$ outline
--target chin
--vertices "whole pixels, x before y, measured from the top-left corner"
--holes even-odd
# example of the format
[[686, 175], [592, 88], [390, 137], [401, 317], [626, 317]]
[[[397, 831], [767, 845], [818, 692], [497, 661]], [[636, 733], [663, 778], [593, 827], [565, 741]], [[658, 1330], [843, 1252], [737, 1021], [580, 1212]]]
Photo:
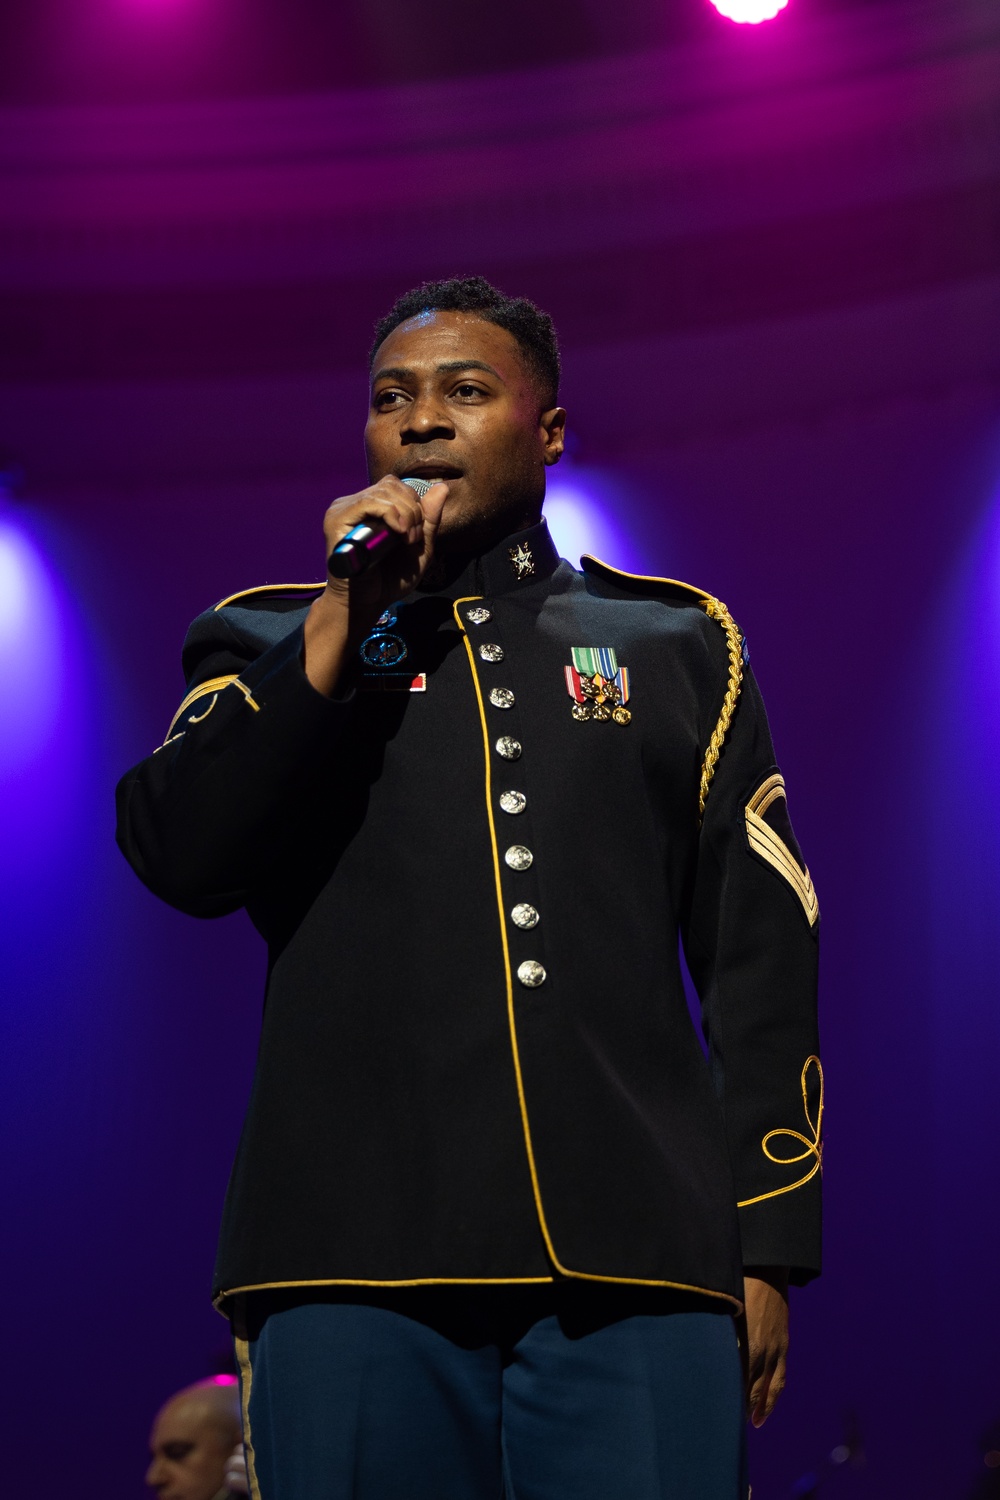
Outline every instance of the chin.
[[461, 512], [449, 514], [446, 504], [437, 535], [438, 544], [446, 548], [456, 545], [463, 545], [478, 538], [490, 526], [487, 518], [477, 514], [469, 515]]

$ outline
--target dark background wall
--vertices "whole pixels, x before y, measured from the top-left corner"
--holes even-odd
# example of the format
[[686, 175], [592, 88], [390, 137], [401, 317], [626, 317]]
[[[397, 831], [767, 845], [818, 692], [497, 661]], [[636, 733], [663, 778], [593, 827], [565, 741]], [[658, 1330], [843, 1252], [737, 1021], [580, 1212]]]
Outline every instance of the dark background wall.
[[1000, 654], [1000, 24], [990, 3], [824, 4], [796, 0], [771, 28], [731, 28], [700, 4], [565, 5], [541, 28], [524, 7], [456, 28], [458, 8], [433, 5], [415, 42], [408, 10], [345, 6], [339, 32], [321, 7], [214, 10], [199, 34], [195, 5], [150, 10], [87, 40], [53, 1], [5, 10], [0, 158], [0, 438], [25, 475], [0, 512], [0, 844], [3, 1186], [5, 1493], [138, 1497], [148, 1421], [163, 1396], [225, 1358], [226, 1327], [206, 1303], [219, 1206], [253, 1065], [264, 954], [244, 917], [203, 925], [163, 909], [139, 887], [110, 842], [113, 780], [159, 741], [182, 692], [177, 656], [186, 621], [214, 599], [252, 582], [318, 577], [323, 506], [362, 481], [363, 357], [371, 324], [397, 291], [422, 276], [478, 269], [551, 309], [562, 335], [575, 446], [560, 479], [602, 507], [611, 561], [691, 579], [724, 597], [747, 633], [823, 912], [825, 1040], [829, 1083], [827, 1275], [793, 1300], [792, 1380], [776, 1417], [752, 1442], [755, 1496], [779, 1500], [857, 1424], [868, 1458], [829, 1479], [830, 1496], [960, 1498], [988, 1476], [980, 1437], [1000, 1416], [993, 1281], [999, 1229], [996, 1131]]

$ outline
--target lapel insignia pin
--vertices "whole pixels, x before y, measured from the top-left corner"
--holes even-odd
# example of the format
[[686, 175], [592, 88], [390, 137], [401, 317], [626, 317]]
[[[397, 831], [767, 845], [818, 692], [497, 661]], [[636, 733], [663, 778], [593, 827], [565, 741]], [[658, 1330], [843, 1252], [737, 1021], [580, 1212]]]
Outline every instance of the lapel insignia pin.
[[529, 546], [525, 542], [509, 549], [509, 558], [519, 580], [520, 579], [534, 575], [536, 571], [533, 556]]
[[572, 647], [573, 665], [564, 667], [567, 692], [572, 700], [571, 710], [573, 717], [579, 721], [613, 722], [624, 727], [631, 722], [632, 714], [626, 706], [630, 697], [630, 680], [627, 668], [618, 666], [616, 653], [612, 647]]

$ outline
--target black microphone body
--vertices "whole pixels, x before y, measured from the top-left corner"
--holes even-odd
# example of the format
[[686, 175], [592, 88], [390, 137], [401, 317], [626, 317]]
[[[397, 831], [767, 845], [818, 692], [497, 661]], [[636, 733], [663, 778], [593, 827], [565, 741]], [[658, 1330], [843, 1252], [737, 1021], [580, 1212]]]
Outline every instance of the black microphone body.
[[[405, 539], [402, 535], [378, 522], [363, 522], [352, 528], [334, 549], [328, 561], [328, 571], [332, 577], [348, 579], [359, 576], [377, 564], [390, 550]], [[433, 481], [405, 477], [402, 482], [410, 487], [421, 497], [429, 490]]]

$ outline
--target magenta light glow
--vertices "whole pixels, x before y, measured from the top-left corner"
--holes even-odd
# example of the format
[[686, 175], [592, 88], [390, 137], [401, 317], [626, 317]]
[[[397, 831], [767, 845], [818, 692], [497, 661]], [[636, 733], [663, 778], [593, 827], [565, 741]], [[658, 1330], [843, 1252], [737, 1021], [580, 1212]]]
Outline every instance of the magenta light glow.
[[712, 0], [712, 3], [721, 15], [737, 23], [755, 24], [775, 18], [788, 4], [788, 0]]

